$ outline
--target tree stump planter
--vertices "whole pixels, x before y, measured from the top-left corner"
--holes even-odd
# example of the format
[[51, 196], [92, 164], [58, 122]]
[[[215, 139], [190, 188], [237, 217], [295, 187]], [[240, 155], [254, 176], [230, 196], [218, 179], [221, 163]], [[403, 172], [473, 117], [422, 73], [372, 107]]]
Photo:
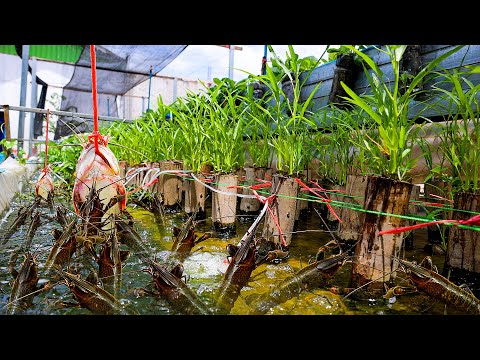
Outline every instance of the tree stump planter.
[[[240, 218], [239, 216], [240, 221], [247, 222], [255, 220], [255, 215], [259, 214], [261, 208], [261, 204], [259, 200], [255, 198], [245, 198], [240, 198], [239, 212]], [[245, 186], [253, 185], [259, 183], [254, 179], [265, 179], [265, 174], [271, 173], [271, 169], [269, 169], [262, 167], [245, 167]], [[253, 195], [253, 191], [243, 188], [241, 193], [247, 195]]]
[[[297, 196], [297, 205], [295, 215], [295, 224], [294, 228], [296, 228], [300, 219], [307, 220], [309, 199], [308, 194], [313, 195], [308, 192], [304, 190], [299, 185]], [[307, 182], [307, 170], [303, 170], [303, 174], [298, 174], [298, 178], [303, 182]]]
[[372, 212], [378, 212], [401, 215], [407, 215], [409, 202], [413, 184], [408, 182], [399, 181], [384, 177], [369, 175], [367, 179], [367, 184], [365, 196], [364, 209], [371, 212], [365, 213], [361, 234], [361, 238], [355, 249], [355, 260], [352, 267], [351, 283], [354, 288], [362, 288], [357, 294], [363, 294], [374, 298], [383, 295], [385, 290], [385, 285], [391, 287], [395, 276], [395, 272], [398, 267], [398, 262], [394, 260], [399, 257], [403, 239], [404, 233], [380, 235], [377, 234], [382, 231], [407, 225], [405, 219], [395, 216], [377, 214]]
[[338, 227], [338, 236], [347, 247], [354, 247], [361, 236], [365, 216], [365, 212], [356, 210], [356, 208], [364, 209], [365, 194], [367, 189], [368, 177], [365, 175], [348, 175], [347, 178], [345, 188], [346, 194], [342, 199], [346, 206], [342, 209], [340, 217], [342, 221]]
[[[205, 203], [206, 197], [206, 187], [202, 184], [197, 181], [188, 179], [189, 180], [184, 180], [184, 190], [185, 194], [184, 201], [184, 211], [189, 218], [197, 207], [197, 214], [194, 220], [204, 220], [206, 217]], [[201, 181], [203, 180], [203, 173], [198, 173], [194, 175]]]
[[[130, 181], [128, 182], [128, 186], [135, 185], [133, 186], [137, 187], [141, 185], [145, 175], [146, 171], [141, 171], [132, 177]], [[132, 174], [136, 172], [139, 168], [150, 166], [149, 164], [145, 163], [139, 163], [141, 164], [132, 165], [129, 169], [128, 167], [127, 173]]]
[[224, 193], [230, 193], [233, 195], [229, 195], [216, 192], [212, 192], [212, 218], [213, 228], [219, 238], [231, 237], [236, 235], [236, 224], [237, 192], [238, 176], [235, 174], [217, 174], [215, 177], [216, 189]]
[[[479, 297], [480, 289], [479, 283], [480, 279], [480, 232], [475, 230], [462, 228], [458, 226], [450, 226], [447, 245], [446, 262], [444, 269], [444, 273], [449, 275], [449, 279], [458, 284], [467, 284], [475, 295]], [[459, 209], [452, 211], [451, 219], [456, 220], [463, 220], [471, 218], [474, 214], [467, 212], [468, 211], [479, 213], [480, 209], [480, 194], [463, 192], [459, 192], [454, 195], [454, 209]], [[476, 284], [476, 288], [472, 287], [471, 283]]]
[[[287, 247], [290, 245], [294, 226], [297, 203], [298, 184], [292, 176], [284, 176], [280, 174], [273, 175], [271, 190], [273, 194], [276, 190], [277, 195], [272, 207], [272, 211], [285, 237], [285, 242]], [[270, 213], [268, 211], [265, 217], [265, 221], [262, 236], [268, 241], [272, 241], [276, 244], [281, 244], [282, 242], [279, 231], [275, 222]]]
[[[163, 200], [163, 204], [165, 212], [170, 213], [176, 213], [181, 211], [182, 207], [181, 205], [182, 203], [181, 193], [183, 180], [175, 174], [164, 173], [159, 176], [158, 187], [158, 191], [162, 194]], [[171, 170], [183, 170], [183, 164], [181, 161], [171, 160], [160, 161], [160, 171]]]
[[[420, 186], [416, 185], [413, 185], [411, 194], [410, 199], [410, 203], [408, 209], [408, 214], [414, 216], [418, 214], [418, 208], [417, 204], [419, 199], [420, 191]], [[415, 236], [415, 232], [416, 231], [412, 230], [404, 234], [404, 244], [406, 249], [411, 250], [415, 249], [413, 244]], [[414, 220], [409, 220], [408, 223], [409, 225], [413, 225], [417, 222]]]
[[[326, 220], [327, 225], [332, 232], [338, 230], [339, 220], [333, 215], [331, 211], [328, 211], [327, 216], [327, 222]], [[344, 197], [344, 193], [340, 192], [329, 192], [331, 193], [326, 193], [329, 198], [332, 202], [338, 202], [343, 201]], [[342, 219], [342, 213], [344, 209], [335, 203], [330, 203], [333, 209], [339, 218]], [[342, 185], [333, 185], [329, 187], [329, 190], [337, 190], [346, 191], [346, 186]]]

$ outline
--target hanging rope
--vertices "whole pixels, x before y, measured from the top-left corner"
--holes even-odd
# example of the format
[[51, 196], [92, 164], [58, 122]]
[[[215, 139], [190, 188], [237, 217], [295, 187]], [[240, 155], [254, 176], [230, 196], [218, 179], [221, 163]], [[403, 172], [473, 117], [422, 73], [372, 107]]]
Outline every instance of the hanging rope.
[[92, 88], [92, 93], [93, 115], [93, 120], [94, 130], [89, 137], [89, 141], [92, 137], [94, 139], [95, 149], [95, 153], [99, 154], [98, 142], [99, 138], [98, 123], [98, 117], [97, 94], [96, 68], [95, 45], [90, 45], [91, 66]]
[[50, 111], [51, 110], [47, 109], [46, 118], [46, 125], [45, 150], [44, 166], [44, 170], [45, 172], [47, 168], [48, 150], [48, 141], [49, 123], [49, 117]]

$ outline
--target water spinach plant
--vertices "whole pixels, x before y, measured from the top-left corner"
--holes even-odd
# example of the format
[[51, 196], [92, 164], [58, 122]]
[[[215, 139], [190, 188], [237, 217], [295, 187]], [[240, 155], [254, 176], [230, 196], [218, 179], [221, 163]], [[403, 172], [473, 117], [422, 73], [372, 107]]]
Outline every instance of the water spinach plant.
[[381, 151], [381, 155], [372, 157], [372, 162], [375, 163], [374, 167], [382, 171], [379, 175], [405, 181], [409, 176], [409, 172], [416, 164], [418, 158], [411, 158], [411, 151], [418, 138], [419, 125], [422, 114], [421, 110], [412, 115], [408, 112], [414, 101], [413, 91], [418, 83], [426, 76], [433, 71], [438, 64], [463, 47], [457, 46], [428, 63], [411, 81], [408, 87], [404, 92], [400, 93], [399, 89], [400, 83], [400, 61], [407, 45], [386, 45], [384, 50], [379, 47], [379, 51], [386, 53], [391, 61], [393, 76], [393, 82], [387, 81], [382, 70], [368, 55], [349, 45], [344, 45], [353, 50], [362, 58], [364, 66], [364, 72], [370, 84], [371, 94], [357, 95], [353, 90], [343, 83], [342, 85], [349, 96], [344, 98], [351, 103], [362, 108], [369, 117], [375, 121], [378, 134], [376, 138], [367, 137], [363, 143], [367, 150], [376, 147]]

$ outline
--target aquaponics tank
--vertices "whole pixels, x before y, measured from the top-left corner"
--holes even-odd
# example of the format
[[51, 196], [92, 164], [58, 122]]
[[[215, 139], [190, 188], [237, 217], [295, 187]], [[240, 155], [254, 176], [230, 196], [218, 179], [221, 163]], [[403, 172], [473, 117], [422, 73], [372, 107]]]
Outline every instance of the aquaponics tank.
[[[11, 314], [237, 315], [325, 315], [480, 314], [479, 180], [480, 158], [479, 89], [480, 45], [381, 45], [360, 50], [352, 46], [335, 60], [303, 72], [293, 50], [287, 60], [275, 58], [279, 74], [267, 63], [266, 73], [237, 82], [219, 78], [202, 92], [185, 96], [169, 105], [158, 98], [157, 107], [131, 122], [116, 122], [89, 133], [91, 129], [51, 144], [45, 164], [51, 163], [54, 187], [39, 197], [38, 181], [44, 181], [46, 171], [34, 175], [0, 222], [1, 312]], [[82, 72], [94, 69], [85, 62]], [[98, 173], [88, 172], [98, 164]]]

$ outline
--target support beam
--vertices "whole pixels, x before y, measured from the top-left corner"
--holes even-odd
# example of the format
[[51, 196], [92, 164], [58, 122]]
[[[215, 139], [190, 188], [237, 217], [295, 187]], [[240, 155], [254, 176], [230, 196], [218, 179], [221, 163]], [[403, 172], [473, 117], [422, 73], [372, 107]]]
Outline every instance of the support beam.
[[233, 45], [230, 45], [229, 50], [229, 79], [232, 79], [233, 81], [233, 76], [234, 58], [234, 51], [235, 49]]
[[[31, 69], [32, 78], [31, 83], [31, 107], [36, 109], [37, 103], [37, 84], [36, 77], [37, 61], [34, 57], [32, 60]], [[30, 119], [29, 136], [29, 142], [28, 157], [32, 156], [33, 149], [34, 131], [34, 125], [35, 113], [31, 113]]]
[[[26, 103], [27, 83], [28, 70], [29, 50], [29, 45], [22, 45], [22, 57], [21, 78], [20, 101], [20, 106], [25, 107]], [[18, 132], [18, 139], [24, 139], [24, 129], [25, 113], [21, 111], [19, 115]], [[23, 148], [23, 140], [19, 140], [17, 145], [18, 151]]]

